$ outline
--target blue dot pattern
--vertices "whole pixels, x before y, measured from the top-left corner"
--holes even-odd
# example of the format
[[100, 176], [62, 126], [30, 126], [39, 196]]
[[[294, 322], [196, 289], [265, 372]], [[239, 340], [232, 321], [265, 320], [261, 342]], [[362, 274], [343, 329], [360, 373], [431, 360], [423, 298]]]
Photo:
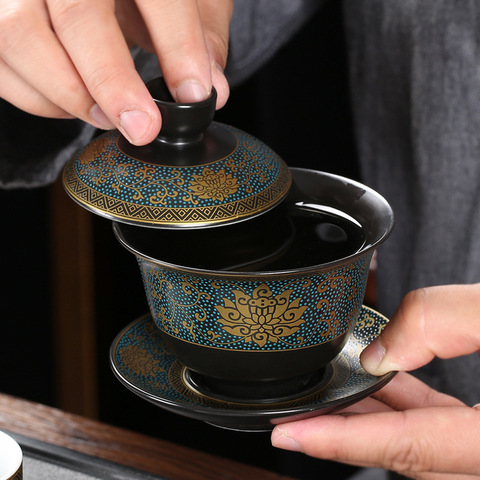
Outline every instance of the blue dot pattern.
[[221, 125], [236, 138], [237, 146], [231, 154], [206, 165], [182, 167], [150, 164], [131, 157], [122, 152], [118, 146], [119, 132], [111, 132], [101, 135], [77, 154], [67, 165], [64, 172], [64, 186], [73, 199], [101, 215], [141, 223], [164, 224], [197, 224], [223, 222], [259, 213], [275, 205], [289, 190], [291, 179], [289, 169], [268, 146], [240, 130], [226, 125]]
[[255, 415], [262, 413], [268, 426], [270, 416], [282, 416], [282, 409], [287, 416], [304, 411], [311, 411], [324, 408], [329, 413], [333, 407], [339, 408], [365, 397], [377, 390], [393, 377], [393, 375], [378, 377], [370, 375], [361, 367], [359, 360], [360, 353], [371, 341], [379, 335], [389, 320], [368, 307], [362, 307], [348, 341], [341, 352], [331, 363], [333, 374], [330, 382], [316, 392], [295, 400], [272, 404], [237, 404], [205, 396], [190, 388], [185, 382], [183, 375], [183, 368], [163, 343], [160, 333], [149, 314], [134, 322], [121, 332], [112, 345], [111, 358], [113, 369], [119, 380], [138, 395], [160, 406], [164, 406], [168, 409], [178, 409], [179, 413], [196, 418], [206, 417], [212, 422], [212, 415], [218, 415], [219, 425], [222, 420], [222, 411], [229, 415], [236, 411], [241, 415]]
[[328, 342], [347, 332], [358, 315], [363, 300], [372, 252], [368, 252], [354, 261], [303, 275], [294, 275], [230, 277], [224, 274], [221, 278], [175, 270], [140, 258], [138, 260], [151, 313], [156, 324], [161, 330], [184, 341], [215, 348], [248, 351], [288, 350], [308, 347]]

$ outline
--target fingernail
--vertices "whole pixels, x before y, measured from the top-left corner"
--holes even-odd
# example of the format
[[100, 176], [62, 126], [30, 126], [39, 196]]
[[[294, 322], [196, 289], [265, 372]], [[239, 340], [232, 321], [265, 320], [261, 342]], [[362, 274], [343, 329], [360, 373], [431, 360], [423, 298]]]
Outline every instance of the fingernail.
[[367, 372], [373, 375], [379, 375], [385, 372], [380, 373], [381, 369], [381, 365], [385, 357], [386, 352], [385, 348], [382, 344], [380, 338], [377, 338], [371, 342], [371, 343], [362, 353], [360, 358], [362, 366]]
[[203, 101], [208, 97], [209, 93], [202, 84], [197, 81], [193, 80], [189, 80], [180, 84], [175, 90], [174, 96], [176, 101], [182, 103], [189, 103]]
[[112, 123], [98, 105], [99, 104], [95, 104], [90, 108], [89, 114], [94, 123], [96, 127], [106, 130], [110, 130], [116, 127]]
[[131, 143], [136, 144], [142, 140], [151, 125], [152, 119], [148, 113], [140, 110], [129, 110], [123, 112], [120, 116], [120, 126], [119, 128], [123, 134]]
[[274, 430], [272, 434], [272, 445], [275, 447], [291, 451], [300, 452], [302, 451], [300, 444], [294, 439], [287, 434], [289, 433], [282, 429], [277, 427]]

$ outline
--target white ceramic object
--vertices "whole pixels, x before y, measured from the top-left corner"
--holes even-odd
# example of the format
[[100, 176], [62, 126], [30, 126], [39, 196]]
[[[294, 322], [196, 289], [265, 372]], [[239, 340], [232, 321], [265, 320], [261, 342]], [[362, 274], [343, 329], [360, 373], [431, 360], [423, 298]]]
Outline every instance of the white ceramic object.
[[3, 432], [0, 432], [0, 480], [22, 480], [22, 450], [16, 441], [10, 436]]

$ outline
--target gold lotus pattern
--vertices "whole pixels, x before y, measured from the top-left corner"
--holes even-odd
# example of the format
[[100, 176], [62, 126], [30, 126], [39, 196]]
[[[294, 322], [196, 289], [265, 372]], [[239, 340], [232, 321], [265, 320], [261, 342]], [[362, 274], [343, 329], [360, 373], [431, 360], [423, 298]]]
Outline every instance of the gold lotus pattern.
[[[207, 396], [192, 388], [185, 375], [185, 367], [166, 349], [158, 330], [154, 335], [150, 335], [151, 326], [154, 325], [149, 315], [134, 323], [120, 338], [114, 348], [112, 358], [117, 376], [138, 388], [151, 399], [152, 397], [159, 402], [180, 402], [183, 407], [189, 405], [212, 407], [230, 412], [237, 410], [265, 410], [265, 404], [238, 404]], [[305, 406], [310, 409], [315, 405], [322, 405], [330, 402], [347, 401], [358, 397], [359, 392], [375, 390], [384, 384], [386, 378], [392, 378], [392, 374], [382, 377], [370, 376], [360, 365], [359, 357], [362, 350], [381, 332], [389, 321], [384, 316], [366, 307], [362, 307], [358, 320], [347, 343], [342, 351], [331, 363], [333, 372], [331, 380], [318, 390], [303, 397], [278, 403], [283, 408], [293, 408]], [[129, 356], [126, 363], [121, 358], [124, 349], [132, 344], [140, 345], [159, 361], [162, 368], [155, 372], [155, 376], [146, 379], [134, 373]]]
[[354, 265], [342, 265], [325, 272], [273, 281], [261, 281], [262, 275], [248, 277], [243, 280], [227, 276], [223, 279], [206, 276], [204, 278], [153, 264], [147, 260], [138, 258], [151, 313], [158, 327], [168, 334], [186, 341], [218, 348], [230, 348], [249, 351], [256, 350], [303, 348], [330, 341], [347, 332], [353, 320], [357, 318], [361, 303], [368, 270], [369, 255], [357, 260]]
[[372, 314], [367, 311], [357, 322], [357, 330], [366, 332], [365, 337], [369, 342], [380, 335], [388, 322], [382, 323], [377, 321], [379, 320]]
[[[158, 166], [151, 166], [142, 162], [134, 160], [120, 154], [116, 148], [112, 148], [116, 134], [111, 134], [100, 137], [85, 147], [79, 158], [79, 173], [83, 176], [89, 176], [90, 182], [98, 188], [108, 183], [110, 188], [118, 195], [129, 191], [128, 195], [133, 201], [146, 200], [153, 205], [166, 205], [168, 199], [182, 195], [182, 202], [192, 205], [198, 205], [199, 199], [223, 202], [227, 198], [238, 191], [240, 184], [248, 194], [253, 191], [251, 184], [253, 178], [260, 184], [269, 182], [269, 175], [265, 172], [272, 169], [274, 165], [269, 165], [270, 158], [262, 159], [262, 150], [246, 141], [241, 142], [242, 159], [228, 158], [224, 165], [233, 173], [242, 172], [243, 181], [239, 183], [232, 173], [228, 173], [223, 169], [216, 171], [207, 167], [203, 168], [200, 174], [191, 174], [192, 179], [188, 180], [180, 169], [170, 168], [165, 170], [169, 174], [159, 176], [159, 172], [163, 170]], [[122, 157], [129, 161], [121, 161]]]
[[182, 195], [182, 200], [192, 205], [198, 205], [198, 199], [187, 189], [185, 179], [179, 169], [170, 169], [168, 177], [158, 178], [157, 169], [150, 165], [131, 161], [121, 162], [118, 152], [111, 147], [112, 139], [108, 136], [104, 136], [86, 146], [84, 151], [79, 157], [79, 173], [83, 176], [89, 176], [90, 182], [98, 188], [108, 183], [110, 189], [118, 196], [127, 191], [133, 202], [146, 201], [154, 206], [166, 205], [169, 199]]
[[231, 153], [225, 157], [197, 166], [173, 166], [148, 163], [131, 156], [120, 149], [118, 132], [105, 133], [94, 140], [68, 162], [63, 172], [63, 182], [67, 192], [74, 200], [99, 214], [109, 218], [126, 219], [142, 224], [171, 225], [187, 225], [223, 222], [240, 219], [269, 209], [288, 193], [291, 183], [290, 171], [284, 162], [279, 160], [273, 151], [264, 145], [258, 146], [250, 136], [232, 127], [223, 126], [233, 134], [235, 144]]
[[159, 361], [147, 350], [137, 345], [130, 344], [121, 351], [121, 357], [124, 363], [129, 365], [129, 367], [135, 374], [144, 376], [153, 375], [162, 370]]
[[190, 184], [190, 190], [201, 199], [212, 199], [220, 201], [224, 201], [229, 196], [237, 192], [238, 188], [237, 179], [230, 174], [226, 174], [224, 169], [217, 172], [215, 172], [208, 168], [205, 167], [201, 175], [192, 175], [193, 179]]
[[286, 290], [275, 296], [267, 284], [262, 284], [253, 291], [251, 296], [242, 291], [238, 290], [233, 291], [235, 301], [224, 298], [225, 306], [215, 306], [221, 315], [218, 320], [225, 330], [247, 342], [253, 342], [262, 347], [269, 341], [276, 344], [283, 337], [291, 335], [299, 330], [303, 322], [302, 315], [308, 307], [301, 306], [299, 297], [290, 302], [291, 290]]

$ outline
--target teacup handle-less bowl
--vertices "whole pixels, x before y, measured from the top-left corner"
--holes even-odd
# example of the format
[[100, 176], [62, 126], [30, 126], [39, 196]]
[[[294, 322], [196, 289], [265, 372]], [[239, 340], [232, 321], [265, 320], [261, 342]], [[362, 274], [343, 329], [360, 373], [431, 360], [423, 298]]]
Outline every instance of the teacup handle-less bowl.
[[[209, 394], [241, 401], [268, 401], [300, 395], [323, 380], [323, 369], [342, 349], [359, 314], [364, 296], [371, 258], [376, 248], [387, 238], [393, 227], [394, 219], [392, 209], [383, 197], [365, 185], [339, 176], [303, 169], [291, 169], [294, 182], [290, 193], [280, 206], [254, 220], [215, 229], [185, 232], [152, 230], [114, 223], [114, 232], [121, 244], [134, 253], [138, 260], [152, 316], [168, 347], [181, 363], [188, 367], [188, 381], [193, 387]], [[247, 270], [227, 268], [244, 250], [255, 254], [257, 246], [269, 244], [278, 255], [261, 255], [262, 259], [267, 258], [260, 269], [248, 269], [253, 263], [245, 263]], [[324, 250], [339, 251], [343, 236], [321, 238], [322, 232], [335, 232], [343, 224], [348, 253], [340, 258], [331, 258], [319, 263], [313, 259], [321, 258]], [[336, 244], [331, 238], [340, 238]]]

